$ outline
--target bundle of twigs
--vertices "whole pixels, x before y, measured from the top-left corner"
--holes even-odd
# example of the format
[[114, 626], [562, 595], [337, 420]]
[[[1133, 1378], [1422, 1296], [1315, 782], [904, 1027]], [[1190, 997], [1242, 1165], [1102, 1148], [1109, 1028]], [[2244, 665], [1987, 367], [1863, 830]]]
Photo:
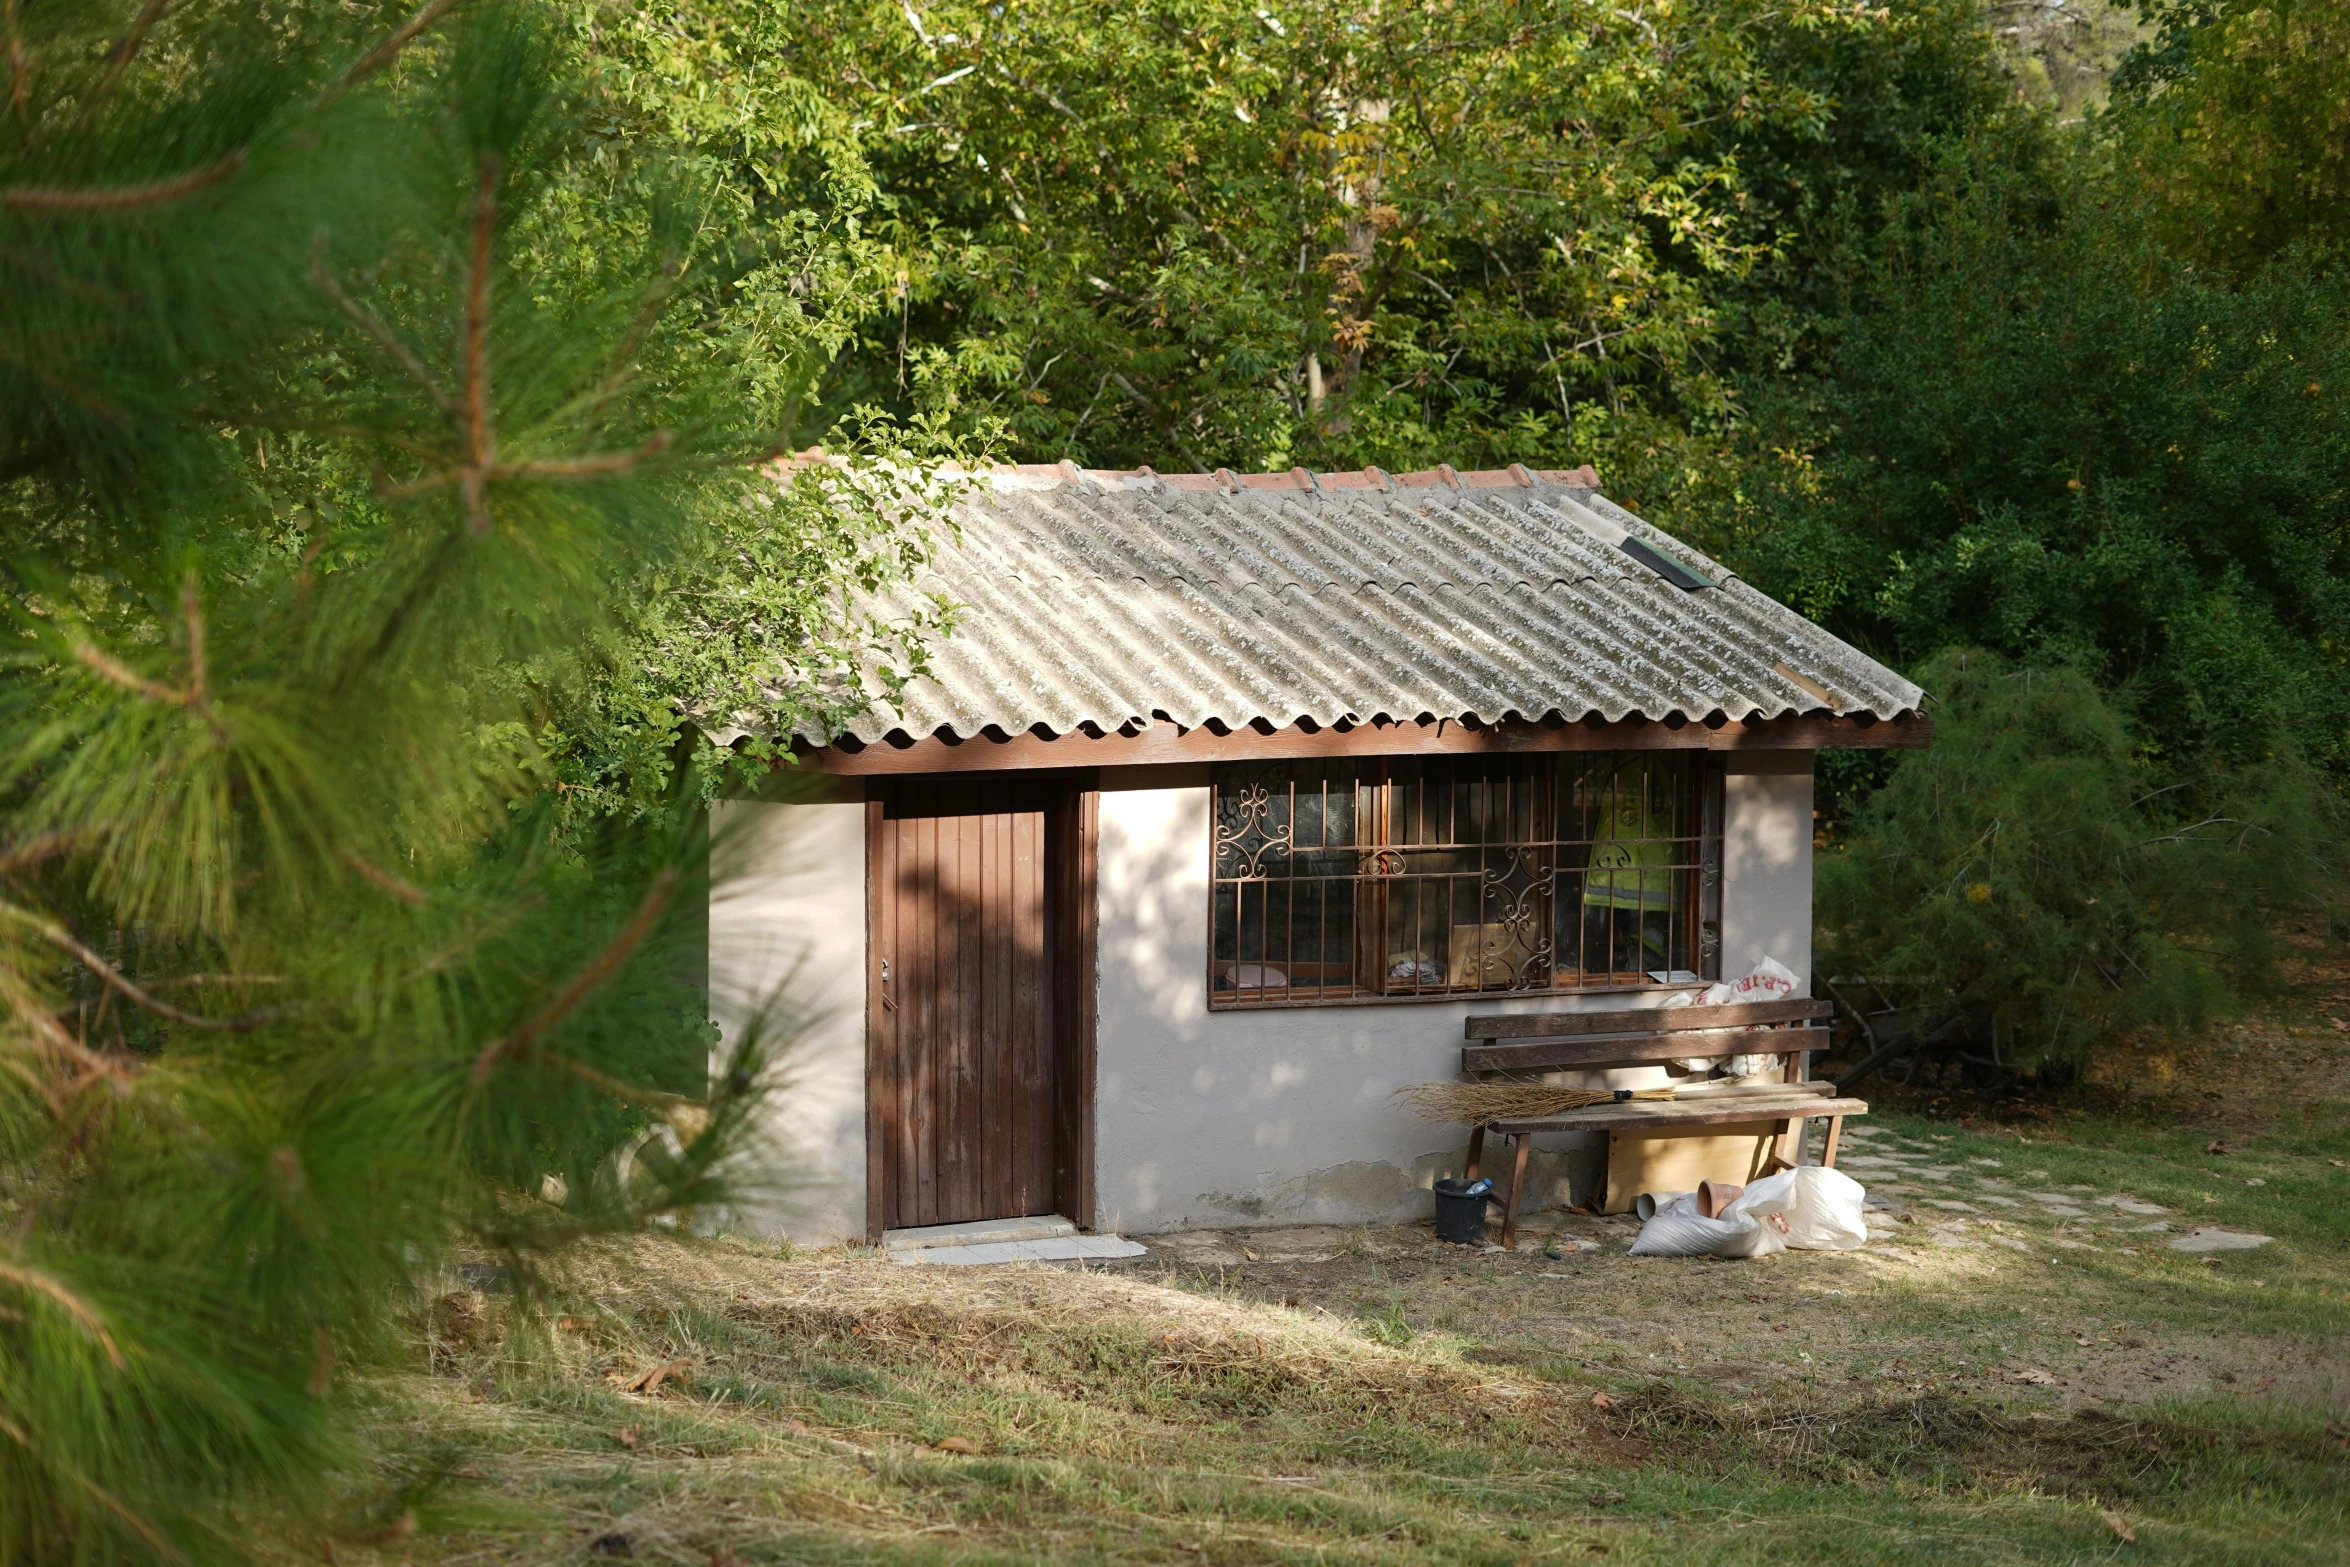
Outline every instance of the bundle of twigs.
[[1519, 1082], [1498, 1081], [1471, 1083], [1447, 1082], [1410, 1084], [1395, 1091], [1394, 1097], [1432, 1120], [1471, 1124], [1500, 1119], [1542, 1116], [1628, 1098], [1639, 1100], [1671, 1100], [1677, 1091], [1669, 1086], [1631, 1090], [1598, 1089]]

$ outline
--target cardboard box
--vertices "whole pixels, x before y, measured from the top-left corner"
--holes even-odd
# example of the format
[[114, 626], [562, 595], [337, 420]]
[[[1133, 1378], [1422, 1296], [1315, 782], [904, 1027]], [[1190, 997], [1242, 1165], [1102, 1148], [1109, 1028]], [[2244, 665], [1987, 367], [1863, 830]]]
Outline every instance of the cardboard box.
[[1500, 925], [1456, 924], [1451, 929], [1447, 983], [1452, 988], [1501, 988], [1523, 984], [1534, 957], [1534, 932], [1530, 922], [1514, 929]]
[[1748, 1184], [1762, 1175], [1776, 1135], [1777, 1121], [1763, 1121], [1638, 1132], [1610, 1131], [1604, 1213], [1630, 1212], [1635, 1197], [1644, 1192], [1693, 1191], [1703, 1179]]

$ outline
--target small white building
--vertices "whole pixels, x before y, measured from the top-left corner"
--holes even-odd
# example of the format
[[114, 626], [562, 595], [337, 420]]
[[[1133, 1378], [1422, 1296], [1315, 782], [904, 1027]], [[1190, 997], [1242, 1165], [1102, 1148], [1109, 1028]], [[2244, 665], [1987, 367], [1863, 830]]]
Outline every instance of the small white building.
[[[959, 532], [916, 586], [965, 606], [927, 678], [846, 734], [802, 736], [793, 802], [723, 805], [709, 929], [712, 1014], [732, 1035], [780, 996], [798, 1031], [775, 1131], [806, 1177], [800, 1200], [748, 1218], [807, 1242], [872, 1239], [897, 1228], [1058, 1212], [1088, 1230], [1396, 1220], [1427, 1214], [1431, 1179], [1459, 1168], [1465, 1136], [1393, 1103], [1398, 1086], [1456, 1076], [1469, 1013], [1650, 1004], [1772, 957], [1810, 979], [1813, 753], [1827, 747], [1922, 747], [1931, 735], [1918, 688], [1605, 499], [1591, 470], [1187, 476], [1062, 466], [1001, 469], [956, 507]], [[1539, 1196], [1582, 1195], [1600, 1154], [1565, 1141], [1537, 1166]]]

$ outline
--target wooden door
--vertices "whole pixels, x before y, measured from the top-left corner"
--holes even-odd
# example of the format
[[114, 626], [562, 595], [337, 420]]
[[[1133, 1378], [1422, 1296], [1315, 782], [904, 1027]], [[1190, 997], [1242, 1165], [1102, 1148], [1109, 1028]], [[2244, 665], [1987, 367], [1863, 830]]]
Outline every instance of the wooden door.
[[870, 1133], [879, 1143], [869, 1164], [879, 1228], [887, 1229], [1055, 1213], [1056, 1209], [1056, 1012], [1053, 883], [1047, 867], [1052, 789], [1024, 781], [948, 780], [893, 783], [873, 810]]

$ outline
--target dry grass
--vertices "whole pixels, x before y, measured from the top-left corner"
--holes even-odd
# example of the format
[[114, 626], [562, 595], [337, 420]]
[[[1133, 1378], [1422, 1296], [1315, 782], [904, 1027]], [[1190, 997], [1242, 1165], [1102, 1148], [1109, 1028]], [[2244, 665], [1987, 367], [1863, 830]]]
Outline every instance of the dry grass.
[[[1776, 1560], [2037, 1561], [2111, 1547], [2102, 1510], [2125, 1509], [2146, 1553], [2204, 1561], [2336, 1561], [2350, 1532], [2350, 1464], [2340, 1378], [2277, 1382], [2341, 1342], [2341, 1299], [2294, 1299], [2250, 1270], [2350, 1281], [2342, 1258], [2105, 1259], [2063, 1270], [2007, 1250], [1923, 1245], [1741, 1265], [1630, 1259], [1606, 1221], [1570, 1221], [1609, 1246], [1568, 1260], [1443, 1248], [1413, 1229], [1196, 1235], [1135, 1271], [903, 1268], [864, 1252], [792, 1257], [725, 1240], [645, 1240], [587, 1257], [537, 1310], [505, 1294], [453, 1292], [420, 1318], [431, 1364], [379, 1388], [380, 1466], [358, 1485], [336, 1547], [340, 1559], [536, 1564], [630, 1559], [679, 1563], [1015, 1561], [1505, 1563], [1600, 1551], [1625, 1561], [1750, 1561], [1764, 1525]], [[2060, 1374], [2051, 1388], [2014, 1386], [2006, 1371], [2027, 1361]], [[663, 1365], [679, 1369], [648, 1396], [624, 1389]]]
[[[376, 1460], [352, 1478], [331, 1546], [280, 1538], [264, 1548], [275, 1559], [571, 1566], [625, 1559], [713, 1567], [789, 1562], [1522, 1563], [1605, 1554], [1611, 1562], [2031, 1563], [2099, 1557], [2251, 1564], [2350, 1561], [2350, 1143], [2348, 991], [2338, 970], [2313, 1003], [2181, 1056], [2160, 1115], [2057, 1113], [2026, 1124], [1963, 1124], [1889, 1113], [1852, 1129], [1858, 1174], [1908, 1216], [1867, 1252], [1732, 1263], [1630, 1258], [1625, 1222], [1546, 1214], [1532, 1250], [1483, 1253], [1438, 1245], [1424, 1230], [1299, 1228], [1154, 1237], [1152, 1257], [1115, 1270], [902, 1268], [860, 1251], [797, 1256], [730, 1240], [651, 1239], [596, 1252], [533, 1306], [502, 1292], [451, 1291], [418, 1315], [416, 1365], [376, 1384], [367, 1414]], [[2098, 1206], [2123, 1192], [2163, 1206], [2176, 1228], [2213, 1223], [2277, 1236], [2262, 1250], [2201, 1259], [2167, 1250], [2144, 1213]], [[2235, 1067], [2291, 1092], [2248, 1111], [2223, 1095]], [[2073, 1192], [2091, 1220], [2043, 1213], [2032, 1191]], [[1546, 1257], [1553, 1234], [1598, 1244]], [[627, 1385], [675, 1366], [649, 1394]]]
[[[1177, 1404], [1257, 1413], [1300, 1402], [1406, 1419], [1473, 1415], [1512, 1419], [1557, 1412], [1558, 1390], [1431, 1355], [1403, 1353], [1364, 1336], [1354, 1323], [1323, 1310], [1266, 1309], [1257, 1303], [1203, 1295], [1131, 1275], [1052, 1268], [907, 1268], [871, 1255], [777, 1260], [736, 1245], [651, 1240], [603, 1251], [565, 1281], [565, 1295], [598, 1301], [606, 1323], [649, 1318], [685, 1325], [696, 1317], [752, 1327], [778, 1352], [808, 1356], [825, 1350], [908, 1365], [1001, 1390], [1094, 1400], [1138, 1414]], [[575, 1337], [595, 1354], [602, 1339], [621, 1360], [629, 1350], [584, 1322]], [[990, 1450], [1016, 1448], [1018, 1431], [1005, 1430]], [[1528, 1439], [1547, 1444], [1550, 1433], [1529, 1428]], [[691, 1337], [679, 1336], [671, 1347], [691, 1351]]]

